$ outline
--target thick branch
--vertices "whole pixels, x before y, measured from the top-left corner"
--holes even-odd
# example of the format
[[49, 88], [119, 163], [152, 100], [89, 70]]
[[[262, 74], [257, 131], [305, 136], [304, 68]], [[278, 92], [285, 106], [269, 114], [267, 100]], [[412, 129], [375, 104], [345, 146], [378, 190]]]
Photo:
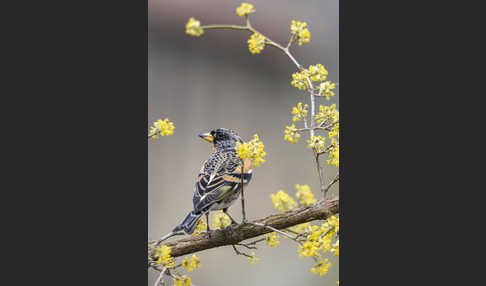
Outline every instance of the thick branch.
[[322, 200], [314, 204], [282, 213], [271, 215], [265, 218], [255, 220], [248, 223], [215, 231], [211, 231], [210, 236], [202, 234], [196, 237], [189, 237], [165, 244], [171, 248], [171, 257], [177, 257], [213, 248], [229, 245], [234, 245], [248, 239], [272, 232], [271, 229], [261, 226], [256, 225], [253, 223], [261, 224], [272, 227], [276, 229], [283, 229], [318, 219], [323, 220], [339, 212], [339, 198], [335, 198], [330, 200]]

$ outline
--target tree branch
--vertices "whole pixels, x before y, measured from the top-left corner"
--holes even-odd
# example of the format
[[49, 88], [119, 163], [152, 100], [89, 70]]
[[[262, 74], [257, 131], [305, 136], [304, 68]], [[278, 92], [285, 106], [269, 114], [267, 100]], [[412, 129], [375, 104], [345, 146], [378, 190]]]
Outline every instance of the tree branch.
[[[278, 214], [271, 215], [265, 218], [257, 219], [246, 224], [242, 224], [235, 226], [231, 226], [221, 230], [211, 231], [210, 236], [202, 234], [196, 237], [192, 237], [184, 238], [174, 242], [164, 244], [171, 248], [171, 257], [177, 257], [205, 250], [223, 246], [239, 244], [242, 241], [272, 232], [272, 230], [266, 227], [257, 225], [254, 223], [272, 227], [276, 229], [283, 229], [315, 220], [323, 220], [339, 212], [339, 197], [328, 200], [321, 200], [314, 204]], [[151, 255], [155, 255], [155, 249]]]

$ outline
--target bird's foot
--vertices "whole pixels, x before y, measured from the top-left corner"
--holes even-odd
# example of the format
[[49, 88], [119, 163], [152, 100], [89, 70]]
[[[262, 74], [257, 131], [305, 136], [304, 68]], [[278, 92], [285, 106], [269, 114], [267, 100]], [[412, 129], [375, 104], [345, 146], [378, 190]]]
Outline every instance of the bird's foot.
[[205, 232], [208, 239], [211, 239], [211, 232], [213, 231], [207, 231]]

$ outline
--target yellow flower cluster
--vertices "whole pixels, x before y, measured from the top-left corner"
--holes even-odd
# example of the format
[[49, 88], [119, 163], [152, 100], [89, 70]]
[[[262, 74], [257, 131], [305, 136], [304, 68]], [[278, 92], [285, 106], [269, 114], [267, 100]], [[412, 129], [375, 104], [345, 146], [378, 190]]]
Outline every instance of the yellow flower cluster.
[[293, 198], [283, 191], [281, 190], [276, 193], [278, 194], [271, 194], [270, 196], [273, 204], [275, 208], [281, 211], [285, 211], [289, 210], [294, 209], [297, 205]]
[[320, 276], [327, 274], [328, 270], [331, 266], [331, 264], [332, 263], [328, 262], [328, 258], [325, 258], [325, 259], [318, 260], [320, 261], [312, 268], [311, 269], [312, 273], [319, 273]]
[[298, 44], [299, 46], [310, 41], [310, 33], [308, 29], [305, 27], [307, 27], [307, 23], [298, 21], [292, 20], [291, 27], [291, 32], [295, 34], [297, 39]]
[[264, 49], [265, 45], [265, 38], [263, 35], [256, 33], [254, 33], [250, 38], [248, 41], [249, 49], [252, 54], [256, 54], [261, 52]]
[[200, 259], [198, 256], [194, 255], [192, 255], [190, 259], [187, 257], [184, 259], [181, 265], [182, 265], [182, 267], [186, 268], [188, 272], [192, 272], [194, 269], [199, 268], [201, 267], [200, 260]]
[[279, 235], [277, 235], [274, 231], [273, 233], [269, 233], [264, 235], [265, 240], [267, 244], [271, 247], [275, 247], [279, 245]]
[[317, 150], [315, 151], [317, 152], [323, 152], [321, 151], [325, 150], [325, 139], [327, 138], [320, 136], [311, 136], [310, 140], [307, 140], [308, 146], [309, 148]]
[[157, 263], [169, 268], [174, 266], [174, 261], [172, 257], [171, 256], [171, 248], [165, 245], [160, 246], [162, 247], [157, 248], [155, 257], [158, 257]]
[[313, 195], [308, 185], [302, 185], [296, 184], [295, 186], [297, 190], [296, 196], [299, 201], [299, 204], [302, 206], [306, 206], [308, 205], [316, 202], [316, 200]]
[[170, 122], [167, 117], [166, 119], [162, 120], [160, 119], [156, 121], [150, 129], [149, 134], [148, 136], [152, 138], [157, 139], [159, 135], [162, 136], [167, 136], [173, 134], [173, 132], [175, 128], [172, 122]]
[[318, 124], [326, 121], [329, 120], [333, 123], [337, 122], [339, 119], [339, 112], [336, 108], [336, 104], [334, 104], [330, 106], [324, 106], [320, 105], [319, 109], [319, 113], [314, 117]]
[[303, 105], [301, 104], [303, 103], [299, 102], [296, 107], [293, 107], [292, 112], [293, 117], [292, 120], [294, 122], [299, 121], [306, 118], [308, 111], [308, 104]]
[[339, 167], [339, 142], [333, 138], [331, 142], [331, 149], [329, 154], [329, 158], [327, 161], [327, 163]]
[[338, 123], [334, 124], [328, 134], [329, 138], [331, 138], [331, 139], [335, 137], [337, 137], [339, 140], [339, 123], [337, 122]]
[[239, 16], [243, 17], [253, 13], [256, 12], [253, 5], [248, 3], [242, 3], [236, 10], [236, 12]]
[[297, 143], [299, 139], [301, 136], [298, 132], [294, 124], [290, 125], [292, 126], [286, 126], [284, 138], [284, 140], [288, 141], [292, 143]]
[[324, 67], [324, 66], [320, 64], [315, 64], [317, 65], [310, 65], [307, 71], [309, 77], [312, 82], [323, 81], [327, 79], [328, 72]]
[[216, 229], [222, 229], [230, 225], [231, 224], [231, 220], [230, 219], [224, 212], [220, 211], [215, 213], [214, 212], [213, 224], [213, 228]]
[[199, 234], [203, 231], [207, 229], [207, 225], [205, 221], [201, 218], [198, 221], [198, 222], [194, 231], [194, 232], [190, 235], [194, 237], [199, 236]]
[[334, 89], [336, 85], [334, 84], [336, 83], [332, 83], [329, 81], [324, 81], [326, 82], [322, 82], [319, 87], [319, 94], [324, 95], [329, 102], [330, 98], [331, 97], [335, 95], [332, 89]]
[[200, 21], [196, 20], [195, 18], [191, 17], [187, 23], [186, 26], [186, 34], [188, 34], [194, 36], [199, 36], [203, 34], [204, 32], [204, 31], [200, 26]]
[[315, 244], [315, 243], [308, 241], [306, 241], [303, 245], [299, 246], [298, 253], [299, 251], [299, 256], [310, 256], [308, 257], [316, 256], [320, 256], [318, 253], [319, 249], [318, 245]]
[[291, 84], [300, 90], [304, 90], [305, 89], [309, 86], [307, 81], [306, 74], [303, 72], [307, 71], [305, 69], [301, 72], [297, 72], [292, 74], [292, 79]]
[[328, 71], [324, 67], [324, 66], [320, 64], [310, 65], [308, 69], [303, 69], [300, 71], [292, 74], [292, 79], [291, 84], [300, 90], [306, 89], [310, 86], [308, 81], [314, 82], [323, 81], [327, 79]]
[[[325, 253], [333, 248], [334, 248], [333, 253], [336, 253], [336, 247], [336, 243], [331, 247], [331, 241], [334, 236], [339, 232], [339, 218], [333, 216], [329, 218], [319, 227], [315, 225], [311, 227], [310, 231], [306, 238], [306, 240], [303, 245], [299, 246], [298, 253], [299, 251], [299, 256], [306, 256], [311, 257], [313, 256], [319, 258]], [[338, 243], [337, 247], [339, 247]]]
[[328, 229], [333, 228], [332, 233], [332, 234], [336, 234], [339, 233], [339, 217], [333, 216], [332, 216], [326, 220], [326, 222], [321, 226]]
[[254, 139], [248, 142], [245, 142], [242, 144], [238, 142], [235, 148], [238, 156], [242, 159], [249, 158], [251, 159], [254, 166], [259, 166], [265, 162], [264, 157], [267, 155], [264, 151], [264, 145], [259, 139], [258, 135], [254, 133]]
[[249, 258], [248, 256], [248, 262], [249, 260], [251, 264], [254, 264], [260, 260], [260, 259], [256, 257], [254, 252], [252, 252], [250, 256]]
[[174, 277], [174, 282], [173, 286], [191, 286], [191, 280], [188, 276], [184, 275], [181, 277]]

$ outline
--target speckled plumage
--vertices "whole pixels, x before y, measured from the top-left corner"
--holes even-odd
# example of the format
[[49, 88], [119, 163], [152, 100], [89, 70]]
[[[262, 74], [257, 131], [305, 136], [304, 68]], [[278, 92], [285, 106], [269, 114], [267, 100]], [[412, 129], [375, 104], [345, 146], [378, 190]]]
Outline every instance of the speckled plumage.
[[[196, 181], [194, 189], [193, 201], [194, 209], [186, 218], [183, 223], [174, 229], [174, 231], [184, 230], [187, 233], [192, 233], [200, 216], [212, 210], [225, 210], [229, 207], [239, 198], [241, 189], [241, 160], [237, 155], [235, 150], [236, 142], [242, 142], [241, 138], [232, 130], [220, 128], [212, 131], [211, 133], [214, 137], [214, 150], [208, 159], [204, 162]], [[248, 184], [252, 176], [251, 161], [245, 158], [244, 165], [243, 174], [244, 186]]]

